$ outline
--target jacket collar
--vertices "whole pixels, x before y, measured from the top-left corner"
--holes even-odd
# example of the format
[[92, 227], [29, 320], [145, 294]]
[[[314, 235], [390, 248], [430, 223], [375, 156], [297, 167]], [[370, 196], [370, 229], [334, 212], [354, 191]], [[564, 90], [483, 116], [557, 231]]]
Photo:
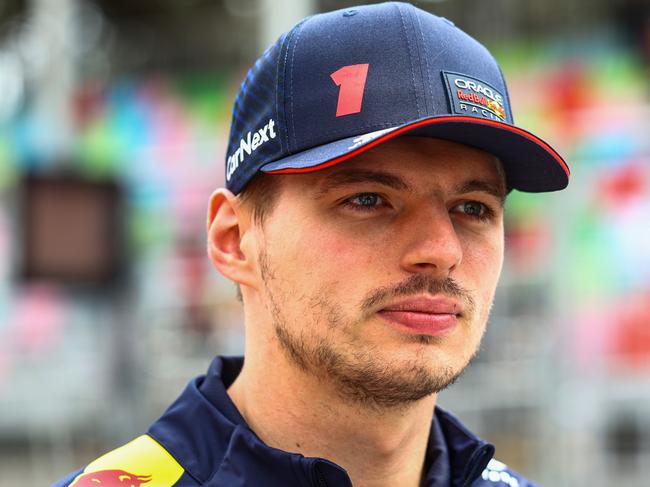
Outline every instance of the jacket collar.
[[[181, 395], [149, 429], [148, 434], [161, 443], [192, 477], [202, 485], [244, 485], [246, 479], [264, 479], [265, 485], [272, 486], [301, 485], [352, 486], [344, 469], [325, 459], [305, 457], [299, 454], [286, 452], [265, 445], [248, 426], [226, 392], [241, 370], [244, 359], [240, 357], [216, 357], [206, 374], [191, 381]], [[427, 449], [425, 485], [461, 487], [470, 485], [481, 473], [494, 454], [494, 447], [477, 437], [464, 427], [457, 418], [440, 408], [436, 407]]]

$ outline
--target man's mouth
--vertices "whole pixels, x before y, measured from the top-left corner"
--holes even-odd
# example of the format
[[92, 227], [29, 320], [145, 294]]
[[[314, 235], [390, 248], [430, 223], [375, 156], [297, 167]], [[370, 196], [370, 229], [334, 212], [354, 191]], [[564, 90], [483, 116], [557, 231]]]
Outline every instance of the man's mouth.
[[448, 334], [456, 327], [463, 312], [462, 304], [456, 300], [443, 296], [423, 297], [403, 299], [390, 304], [380, 310], [378, 314], [392, 325], [406, 332], [436, 336]]

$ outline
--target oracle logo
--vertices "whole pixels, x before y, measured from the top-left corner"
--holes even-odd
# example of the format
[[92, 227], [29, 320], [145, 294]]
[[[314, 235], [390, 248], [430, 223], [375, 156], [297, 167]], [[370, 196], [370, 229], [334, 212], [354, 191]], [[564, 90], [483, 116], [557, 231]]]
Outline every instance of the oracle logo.
[[488, 87], [476, 82], [459, 78], [454, 79], [454, 84], [459, 88], [464, 89], [468, 89], [486, 96], [492, 100], [503, 104], [503, 97], [498, 93], [497, 93], [489, 87]]

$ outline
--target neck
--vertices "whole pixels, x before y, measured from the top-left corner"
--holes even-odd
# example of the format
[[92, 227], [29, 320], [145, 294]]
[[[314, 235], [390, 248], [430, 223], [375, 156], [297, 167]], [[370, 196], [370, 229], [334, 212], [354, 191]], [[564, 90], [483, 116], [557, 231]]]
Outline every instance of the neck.
[[288, 362], [284, 354], [276, 346], [270, 345], [263, 352], [247, 353], [243, 370], [227, 392], [252, 429], [267, 445], [287, 451], [300, 453], [306, 456], [326, 458], [346, 469], [355, 487], [420, 486], [428, 438], [436, 397], [432, 396], [406, 406], [389, 409], [356, 403], [339, 395], [335, 384], [325, 383]]

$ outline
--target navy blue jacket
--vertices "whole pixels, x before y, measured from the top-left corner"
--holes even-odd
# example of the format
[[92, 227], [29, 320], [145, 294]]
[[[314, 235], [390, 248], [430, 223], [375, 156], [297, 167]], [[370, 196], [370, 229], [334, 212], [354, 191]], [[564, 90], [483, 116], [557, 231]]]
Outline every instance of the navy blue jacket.
[[[103, 456], [54, 485], [54, 487], [119, 486], [194, 487], [199, 486], [246, 487], [352, 487], [350, 480], [344, 469], [326, 459], [310, 458], [266, 446], [247, 425], [226, 392], [241, 370], [244, 359], [216, 357], [206, 375], [192, 380], [182, 394], [150, 428], [146, 434]], [[471, 433], [451, 414], [436, 407], [431, 429], [426, 457], [426, 476], [422, 485], [428, 487], [534, 487], [531, 483], [492, 458], [494, 447]]]

